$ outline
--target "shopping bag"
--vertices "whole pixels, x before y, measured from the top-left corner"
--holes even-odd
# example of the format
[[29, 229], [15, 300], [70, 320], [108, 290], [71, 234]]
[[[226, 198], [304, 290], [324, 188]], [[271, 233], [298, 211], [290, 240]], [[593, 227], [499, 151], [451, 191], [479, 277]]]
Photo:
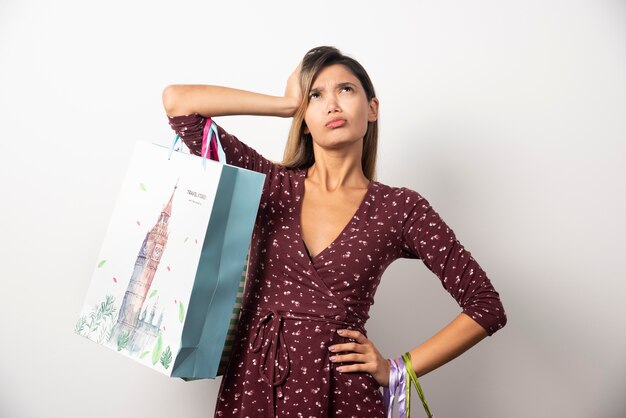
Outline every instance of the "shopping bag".
[[246, 257], [246, 261], [244, 263], [244, 268], [241, 274], [239, 285], [236, 296], [231, 315], [224, 346], [217, 375], [224, 375], [226, 371], [234, 346], [236, 338], [241, 312], [243, 297], [247, 275], [248, 257]]
[[169, 376], [187, 378], [214, 378], [217, 374], [237, 294], [264, 181], [263, 174], [212, 161], [205, 161], [200, 157], [169, 150], [157, 145], [138, 141], [96, 264], [82, 312], [75, 328], [78, 334], [112, 349], [140, 363]]

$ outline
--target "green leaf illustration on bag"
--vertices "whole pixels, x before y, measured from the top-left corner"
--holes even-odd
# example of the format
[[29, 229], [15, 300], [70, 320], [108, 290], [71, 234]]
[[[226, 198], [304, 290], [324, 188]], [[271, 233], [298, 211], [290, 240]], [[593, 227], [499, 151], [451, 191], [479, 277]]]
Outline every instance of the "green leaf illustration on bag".
[[162, 338], [160, 334], [159, 335], [156, 342], [152, 357], [152, 364], [155, 365], [159, 360], [161, 355], [162, 349]]
[[81, 316], [77, 322], [76, 326], [75, 327], [75, 332], [80, 335], [84, 335], [84, 331], [87, 324], [87, 320], [86, 320], [85, 316]]
[[117, 350], [120, 351], [125, 348], [128, 343], [130, 335], [130, 332], [126, 331], [124, 331], [118, 336], [117, 343]]
[[[100, 343], [109, 339], [114, 320], [113, 316], [116, 311], [116, 308], [114, 304], [115, 300], [112, 295], [106, 295], [105, 300], [93, 307], [88, 316], [89, 318], [89, 322], [84, 314], [80, 317], [75, 326], [75, 332], [78, 334]], [[94, 339], [91, 335], [97, 332], [98, 337]]]
[[165, 369], [168, 369], [170, 365], [172, 360], [172, 356], [170, 348], [169, 344], [162, 354], [160, 359], [160, 363], [162, 364]]
[[179, 302], [179, 321], [182, 323], [184, 319], [185, 311], [184, 306], [182, 302]]

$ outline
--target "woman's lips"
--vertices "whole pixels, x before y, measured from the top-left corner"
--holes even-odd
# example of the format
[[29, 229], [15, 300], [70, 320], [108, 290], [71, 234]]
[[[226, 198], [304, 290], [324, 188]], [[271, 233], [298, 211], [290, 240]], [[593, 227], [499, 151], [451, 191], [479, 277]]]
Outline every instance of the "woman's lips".
[[346, 121], [345, 119], [337, 118], [335, 119], [333, 119], [326, 123], [325, 127], [332, 129], [340, 127], [344, 125], [345, 125]]

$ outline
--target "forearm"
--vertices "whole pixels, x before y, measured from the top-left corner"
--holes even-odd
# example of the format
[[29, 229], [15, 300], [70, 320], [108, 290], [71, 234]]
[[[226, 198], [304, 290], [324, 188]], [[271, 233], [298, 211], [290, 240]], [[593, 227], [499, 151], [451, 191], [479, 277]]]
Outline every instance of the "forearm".
[[232, 115], [254, 115], [287, 117], [292, 116], [299, 105], [299, 100], [292, 97], [273, 96], [225, 87], [206, 85], [170, 85], [163, 90], [163, 103], [168, 116], [177, 116], [195, 113], [208, 117]]
[[432, 337], [417, 347], [410, 351], [412, 363], [414, 369], [418, 377], [426, 374], [452, 360], [476, 344], [488, 335], [485, 329], [467, 315], [462, 313]]

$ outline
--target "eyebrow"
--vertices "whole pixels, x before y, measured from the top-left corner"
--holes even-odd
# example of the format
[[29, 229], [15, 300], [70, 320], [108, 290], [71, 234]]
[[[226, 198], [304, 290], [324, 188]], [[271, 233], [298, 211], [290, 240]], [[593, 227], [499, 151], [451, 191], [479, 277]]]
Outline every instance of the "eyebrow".
[[[335, 85], [335, 88], [342, 88], [348, 86], [352, 87], [356, 89], [357, 87], [358, 86], [354, 83], [350, 82], [340, 82]], [[312, 87], [310, 91], [313, 92], [319, 92], [323, 90], [323, 88], [317, 87]]]

